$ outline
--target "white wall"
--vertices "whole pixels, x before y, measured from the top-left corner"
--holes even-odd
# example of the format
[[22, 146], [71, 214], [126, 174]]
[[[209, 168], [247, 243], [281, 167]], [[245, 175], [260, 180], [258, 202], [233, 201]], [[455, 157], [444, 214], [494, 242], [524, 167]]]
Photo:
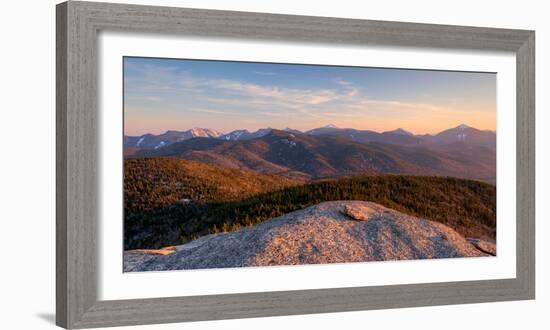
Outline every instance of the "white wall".
[[[55, 101], [55, 1], [28, 0], [3, 3], [0, 22], [3, 44], [0, 65], [1, 97], [0, 144], [2, 148], [0, 163], [0, 205], [2, 210], [0, 243], [2, 247], [0, 298], [3, 309], [9, 311], [0, 317], [1, 329], [52, 329], [55, 307], [54, 287], [55, 163], [54, 113]], [[531, 301], [345, 313], [150, 326], [142, 327], [149, 329], [254, 329], [306, 328], [327, 329], [333, 328], [360, 329], [368, 327], [443, 329], [488, 328], [494, 329], [535, 328], [549, 328], [550, 295], [549, 280], [550, 256], [548, 191], [549, 177], [547, 170], [550, 166], [548, 151], [543, 141], [550, 139], [550, 132], [545, 127], [549, 122], [549, 91], [550, 23], [544, 1], [527, 0], [504, 3], [500, 1], [406, 1], [299, 1], [295, 0], [255, 1], [250, 0], [136, 1], [110, 1], [191, 7], [311, 15], [514, 28], [535, 29], [537, 33], [537, 288], [537, 300]]]

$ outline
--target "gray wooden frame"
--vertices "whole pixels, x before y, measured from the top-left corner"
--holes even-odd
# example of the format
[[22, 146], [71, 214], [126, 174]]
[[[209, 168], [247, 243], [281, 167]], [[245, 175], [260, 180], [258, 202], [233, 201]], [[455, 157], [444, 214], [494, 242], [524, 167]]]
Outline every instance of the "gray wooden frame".
[[[79, 328], [284, 315], [349, 311], [390, 308], [530, 299], [534, 299], [535, 287], [535, 35], [533, 31], [315, 17], [129, 5], [86, 2], [67, 2], [57, 5], [57, 164], [57, 170], [56, 323], [64, 328]], [[108, 301], [98, 301], [97, 244], [98, 197], [100, 193], [97, 181], [98, 132], [97, 103], [97, 33], [104, 30], [273, 40], [307, 43], [414, 46], [437, 48], [509, 51], [516, 53], [517, 63], [517, 278], [511, 279], [291, 291]]]

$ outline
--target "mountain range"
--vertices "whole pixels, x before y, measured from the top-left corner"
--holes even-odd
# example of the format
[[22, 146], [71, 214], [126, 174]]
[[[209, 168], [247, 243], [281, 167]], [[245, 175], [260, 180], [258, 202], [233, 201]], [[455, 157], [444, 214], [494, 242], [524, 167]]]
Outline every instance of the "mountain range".
[[[422, 145], [445, 144], [457, 142], [473, 145], [480, 145], [494, 148], [496, 144], [496, 135], [494, 131], [477, 129], [463, 124], [456, 127], [448, 129], [433, 135], [428, 134], [416, 135], [401, 128], [380, 133], [370, 130], [361, 130], [349, 128], [339, 128], [334, 125], [329, 125], [302, 132], [291, 128], [286, 128], [282, 131], [296, 134], [320, 136], [325, 135], [346, 137], [356, 142], [376, 142], [403, 145]], [[243, 129], [235, 130], [225, 134], [215, 130], [206, 128], [195, 128], [183, 131], [171, 130], [159, 135], [149, 134], [144, 134], [140, 136], [124, 136], [124, 149], [158, 149], [179, 142], [199, 137], [211, 138], [229, 141], [245, 141], [260, 138], [268, 134], [275, 129], [269, 128], [263, 128], [253, 132]]]
[[267, 129], [251, 132], [245, 130], [235, 131], [225, 135], [212, 130], [198, 129], [175, 133], [171, 131], [157, 136], [125, 137], [125, 156], [130, 157], [175, 157], [228, 168], [251, 170], [266, 174], [278, 175], [293, 179], [307, 180], [356, 175], [403, 174], [449, 176], [475, 179], [493, 183], [496, 179], [496, 133], [489, 131], [483, 131], [463, 125], [432, 135], [415, 135], [402, 129], [379, 133], [373, 131], [337, 128], [331, 125], [304, 132], [290, 129], [281, 130]]
[[146, 134], [139, 136], [124, 136], [124, 146], [125, 150], [129, 148], [146, 149], [156, 149], [186, 140], [198, 137], [215, 138], [219, 138], [223, 136], [223, 134], [213, 129], [201, 128], [195, 128], [185, 131], [180, 131], [170, 130], [160, 135]]

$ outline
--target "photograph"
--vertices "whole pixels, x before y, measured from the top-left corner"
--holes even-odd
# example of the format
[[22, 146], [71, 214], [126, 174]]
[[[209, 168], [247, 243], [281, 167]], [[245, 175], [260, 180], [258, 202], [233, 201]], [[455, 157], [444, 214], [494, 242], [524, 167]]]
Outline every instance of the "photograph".
[[416, 260], [451, 258], [493, 257], [497, 255], [496, 193], [497, 73], [288, 63], [270, 63], [124, 56], [123, 61], [123, 272], [130, 272]]

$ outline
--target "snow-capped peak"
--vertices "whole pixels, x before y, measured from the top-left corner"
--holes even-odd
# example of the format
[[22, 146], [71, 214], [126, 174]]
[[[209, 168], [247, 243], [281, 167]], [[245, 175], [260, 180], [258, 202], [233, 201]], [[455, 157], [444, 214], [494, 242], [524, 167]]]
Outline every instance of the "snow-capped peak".
[[242, 137], [247, 135], [250, 133], [245, 129], [238, 129], [240, 130], [236, 130], [229, 132], [230, 133], [220, 135], [219, 138], [226, 140], [240, 140], [241, 138]]
[[461, 124], [455, 128], [459, 131], [456, 134], [457, 140], [460, 141], [465, 142], [467, 138], [467, 131], [465, 131], [465, 130], [470, 127], [464, 124]]
[[270, 128], [263, 128], [265, 129], [260, 129], [253, 133], [255, 137], [262, 137], [270, 133], [273, 130]]
[[140, 147], [140, 146], [143, 142], [145, 138], [146, 137], [141, 136], [143, 137], [140, 137], [136, 144], [136, 147]]
[[160, 141], [160, 143], [154, 147], [155, 150], [159, 148], [163, 147], [167, 144], [163, 141]]
[[222, 133], [218, 131], [213, 129], [207, 128], [206, 131], [209, 135], [209, 136], [214, 137], [219, 137], [223, 134]]
[[215, 130], [206, 128], [200, 128], [196, 127], [190, 130], [189, 129], [190, 134], [194, 137], [218, 137], [222, 134], [221, 133]]
[[243, 135], [243, 134], [247, 132], [246, 130], [239, 130], [235, 131], [234, 130], [231, 134], [230, 132], [230, 136], [233, 136], [235, 140], [236, 139], [240, 139], [238, 138]]
[[206, 132], [201, 128], [194, 128], [190, 130], [190, 132], [193, 136], [198, 137], [203, 137], [207, 136]]
[[325, 126], [323, 127], [325, 128], [337, 128], [337, 126], [333, 124], [329, 124]]

